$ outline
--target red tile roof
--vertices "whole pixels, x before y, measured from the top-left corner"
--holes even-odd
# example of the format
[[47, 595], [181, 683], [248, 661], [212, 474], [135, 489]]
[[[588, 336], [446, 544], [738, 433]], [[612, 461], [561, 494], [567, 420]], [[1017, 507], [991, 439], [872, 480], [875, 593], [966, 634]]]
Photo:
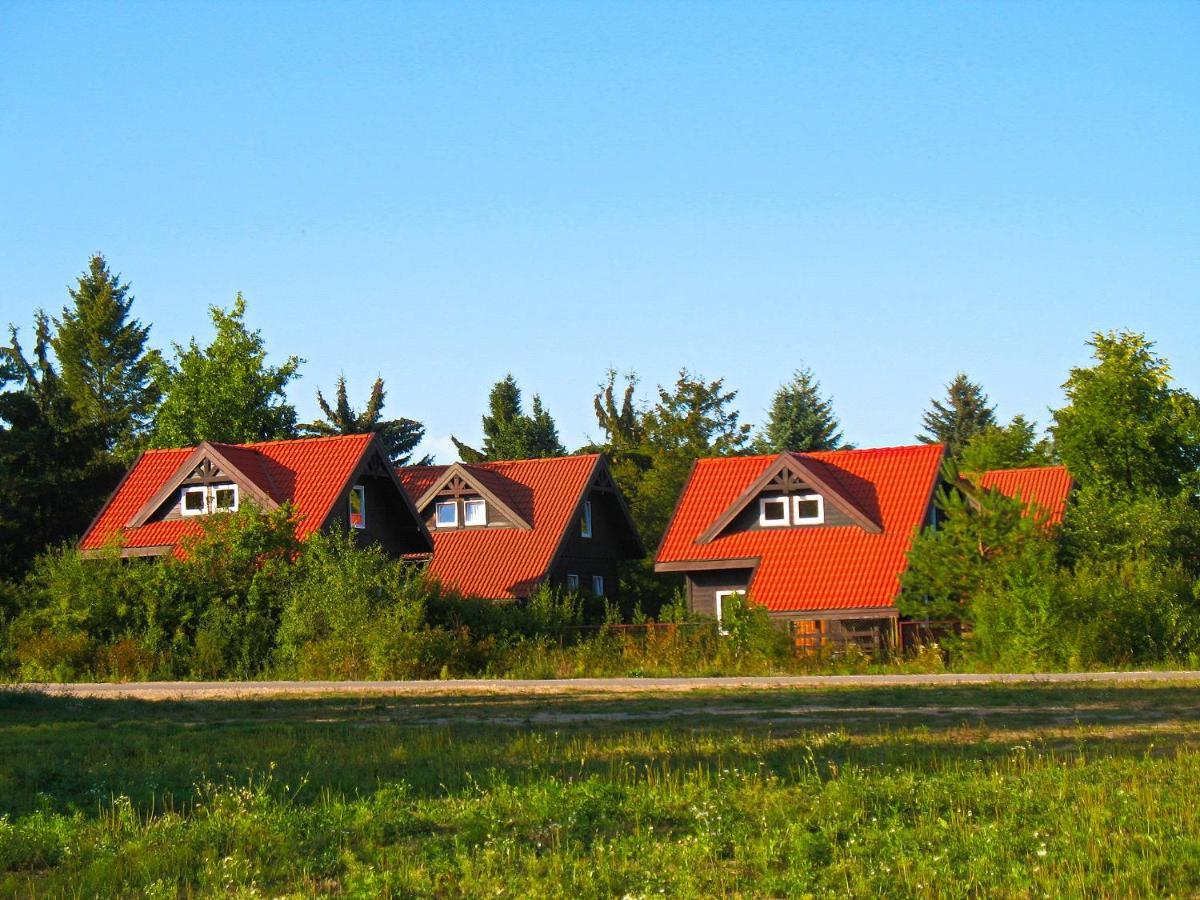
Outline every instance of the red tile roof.
[[725, 533], [704, 544], [695, 542], [779, 456], [762, 456], [701, 459], [696, 463], [658, 552], [657, 563], [759, 559], [750, 587], [750, 598], [774, 611], [893, 607], [913, 536], [926, 518], [938, 476], [944, 450], [939, 444], [902, 447], [793, 454], [880, 526], [880, 533], [871, 533], [859, 525], [781, 528]]
[[[321, 526], [374, 438], [366, 434], [266, 442], [238, 445], [212, 443], [212, 447], [277, 503], [292, 502], [299, 517], [297, 536], [303, 539]], [[117, 532], [124, 532], [125, 548], [177, 547], [183, 537], [201, 532], [195, 518], [153, 522], [133, 529], [125, 527], [142, 507], [175, 476], [196, 448], [149, 450], [141, 455], [80, 542], [81, 550], [101, 549]]]
[[987, 471], [980, 475], [966, 475], [980, 488], [986, 490], [994, 489], [1007, 496], [1022, 499], [1030, 508], [1036, 508], [1049, 524], [1058, 524], [1062, 522], [1068, 498], [1074, 481], [1064, 466], [1047, 466]]
[[[434, 550], [428, 571], [446, 585], [466, 595], [496, 599], [524, 597], [545, 577], [568, 528], [575, 526], [577, 510], [595, 474], [600, 458], [598, 454], [478, 464], [463, 466], [482, 485], [499, 497], [531, 526], [530, 530], [511, 528], [433, 530]], [[439, 481], [449, 466], [414, 466], [396, 470], [414, 504]]]

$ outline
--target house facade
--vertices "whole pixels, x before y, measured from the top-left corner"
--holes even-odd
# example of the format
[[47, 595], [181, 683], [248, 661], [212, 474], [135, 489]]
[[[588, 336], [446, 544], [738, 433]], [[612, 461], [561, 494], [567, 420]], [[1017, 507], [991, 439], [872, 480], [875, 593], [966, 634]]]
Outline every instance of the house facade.
[[697, 460], [656, 555], [655, 571], [683, 574], [689, 606], [695, 612], [721, 618], [723, 604], [731, 594], [745, 594], [798, 636], [813, 635], [819, 639], [850, 640], [877, 646], [897, 642], [899, 613], [895, 605], [912, 540], [921, 528], [933, 522], [933, 498], [945, 450], [939, 444], [902, 447]]
[[494, 599], [525, 598], [541, 583], [615, 599], [618, 595], [618, 567], [622, 560], [641, 558], [645, 552], [624, 500], [611, 478], [607, 460], [599, 453], [546, 459], [399, 468], [396, 472], [435, 544], [427, 570], [445, 585], [466, 595]]
[[177, 554], [187, 536], [200, 534], [202, 517], [234, 511], [249, 502], [266, 511], [291, 503], [297, 517], [297, 536], [303, 539], [318, 530], [334, 527], [350, 528], [363, 543], [377, 544], [393, 555], [427, 552], [433, 547], [430, 536], [395, 474], [377, 437], [365, 434], [232, 445], [206, 441], [195, 447], [146, 451], [140, 456], [82, 537], [79, 548], [85, 553], [98, 553], [116, 542], [125, 557]]

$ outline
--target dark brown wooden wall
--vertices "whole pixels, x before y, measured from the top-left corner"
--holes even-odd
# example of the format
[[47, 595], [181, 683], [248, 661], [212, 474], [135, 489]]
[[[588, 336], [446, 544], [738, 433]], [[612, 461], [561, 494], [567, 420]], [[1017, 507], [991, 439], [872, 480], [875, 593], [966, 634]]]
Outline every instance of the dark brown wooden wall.
[[[398, 555], [404, 553], [427, 552], [428, 548], [420, 538], [416, 523], [399, 494], [394, 482], [386, 476], [364, 475], [356, 483], [365, 487], [366, 529], [355, 530], [360, 544], [378, 543], [386, 552]], [[329, 527], [344, 529], [348, 527], [349, 507], [349, 490], [337, 501], [329, 522]]]
[[627, 527], [617, 500], [611, 493], [594, 491], [588, 497], [592, 504], [593, 538], [581, 538], [579, 517], [574, 518], [568, 526], [569, 532], [549, 575], [553, 585], [565, 586], [568, 572], [579, 575], [580, 590], [585, 593], [591, 590], [591, 575], [603, 575], [605, 582], [605, 595], [614, 601], [619, 599], [619, 562], [631, 556], [629, 543], [625, 538]]
[[753, 569], [729, 569], [727, 570], [697, 571], [686, 574], [687, 596], [690, 610], [698, 614], [715, 617], [715, 592], [722, 590], [731, 590], [746, 591], [749, 586]]

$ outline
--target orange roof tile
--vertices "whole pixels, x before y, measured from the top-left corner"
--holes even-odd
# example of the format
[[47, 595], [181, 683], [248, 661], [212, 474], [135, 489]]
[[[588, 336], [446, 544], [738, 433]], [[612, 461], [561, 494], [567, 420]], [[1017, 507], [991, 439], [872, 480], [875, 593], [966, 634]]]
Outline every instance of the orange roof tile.
[[815, 464], [828, 484], [881, 525], [881, 533], [871, 533], [858, 525], [770, 529], [725, 533], [702, 545], [695, 541], [777, 459], [778, 455], [702, 459], [697, 461], [657, 554], [656, 563], [758, 559], [750, 589], [752, 599], [774, 611], [893, 607], [912, 540], [927, 515], [944, 453], [940, 444], [902, 447], [793, 454], [807, 465]]
[[1035, 506], [1049, 524], [1061, 524], [1069, 495], [1074, 481], [1064, 466], [1046, 466], [986, 471], [980, 475], [965, 475], [980, 488], [986, 490], [994, 489], [1007, 496], [1023, 500], [1030, 509]]
[[[372, 441], [371, 434], [288, 440], [237, 445], [212, 443], [213, 447], [276, 502], [292, 502], [299, 519], [297, 534], [302, 540], [322, 525]], [[183, 537], [201, 532], [194, 518], [152, 522], [133, 529], [125, 527], [143, 505], [170, 481], [193, 452], [195, 447], [146, 451], [136, 462], [79, 543], [82, 550], [100, 549], [118, 533], [123, 533], [125, 548], [145, 548], [179, 544]]]
[[[496, 599], [524, 597], [544, 578], [594, 476], [600, 459], [598, 454], [468, 465], [463, 467], [532, 526], [529, 530], [513, 528], [433, 530], [434, 550], [428, 571], [442, 582], [466, 595]], [[411, 466], [396, 471], [415, 504], [443, 475], [449, 466]]]

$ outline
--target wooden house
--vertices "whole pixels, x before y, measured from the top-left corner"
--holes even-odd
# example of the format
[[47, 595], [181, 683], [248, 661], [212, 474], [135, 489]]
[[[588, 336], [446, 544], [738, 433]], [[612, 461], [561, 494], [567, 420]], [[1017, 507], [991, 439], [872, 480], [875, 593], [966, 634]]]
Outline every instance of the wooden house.
[[199, 534], [202, 517], [235, 510], [247, 502], [267, 511], [290, 502], [298, 518], [297, 535], [302, 539], [318, 530], [333, 527], [351, 528], [363, 543], [376, 543], [395, 556], [428, 551], [433, 545], [429, 534], [398, 480], [378, 438], [367, 434], [232, 445], [206, 441], [195, 447], [146, 451], [137, 460], [83, 536], [79, 546], [84, 553], [95, 553], [119, 540], [123, 557], [178, 553], [185, 536]]
[[428, 571], [445, 585], [466, 595], [495, 599], [525, 598], [541, 583], [615, 599], [618, 595], [618, 566], [621, 560], [641, 558], [645, 552], [621, 494], [613, 482], [605, 457], [592, 454], [554, 458], [441, 466], [401, 467], [396, 471], [434, 541]]
[[874, 646], [896, 643], [899, 616], [895, 603], [911, 542], [919, 529], [932, 521], [934, 491], [939, 482], [944, 450], [939, 444], [889, 448], [701, 459], [695, 463], [657, 554], [656, 571], [684, 574], [688, 603], [694, 611], [721, 619], [723, 602], [732, 594], [744, 594], [767, 609], [773, 618], [789, 625], [799, 638], [854, 640]]

